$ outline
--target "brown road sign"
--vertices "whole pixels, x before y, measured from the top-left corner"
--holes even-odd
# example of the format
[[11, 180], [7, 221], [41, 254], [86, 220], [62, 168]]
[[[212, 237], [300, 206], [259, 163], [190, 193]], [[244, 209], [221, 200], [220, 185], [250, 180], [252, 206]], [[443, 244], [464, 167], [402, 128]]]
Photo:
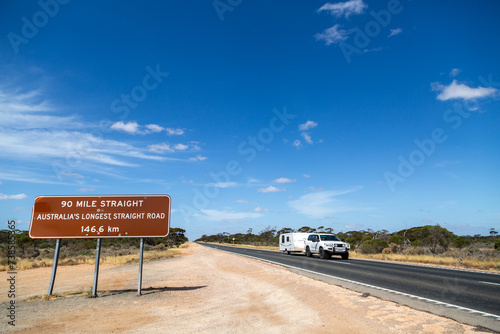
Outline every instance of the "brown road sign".
[[29, 233], [31, 238], [130, 238], [155, 237], [166, 237], [169, 233], [171, 198], [167, 195], [90, 195], [88, 196], [38, 196], [33, 207]]

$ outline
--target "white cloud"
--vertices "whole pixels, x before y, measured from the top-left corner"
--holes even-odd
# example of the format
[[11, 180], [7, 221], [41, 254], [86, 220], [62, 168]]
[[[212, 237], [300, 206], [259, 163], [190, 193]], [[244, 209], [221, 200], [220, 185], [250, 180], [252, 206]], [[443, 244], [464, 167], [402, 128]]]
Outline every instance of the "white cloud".
[[391, 36], [395, 36], [401, 33], [402, 32], [402, 28], [397, 28], [395, 29], [390, 29], [390, 35], [389, 33], [388, 38], [393, 37]]
[[258, 189], [258, 192], [269, 193], [271, 192], [275, 192], [286, 191], [286, 189], [282, 189], [272, 186], [268, 186], [270, 187], [262, 188]]
[[71, 159], [81, 167], [87, 162], [121, 166], [134, 166], [134, 164], [125, 161], [119, 157], [135, 158], [153, 160], [164, 160], [162, 157], [146, 154], [142, 150], [125, 143], [112, 140], [106, 140], [88, 133], [73, 131], [52, 131], [33, 130], [20, 132], [12, 131], [4, 131], [0, 132], [0, 156], [4, 155], [10, 158], [14, 158], [28, 160], [40, 160], [44, 158], [54, 159], [57, 158], [65, 160]]
[[300, 140], [294, 140], [293, 144], [292, 145], [297, 148], [301, 147], [301, 143]]
[[183, 135], [185, 131], [183, 129], [177, 128], [178, 129], [170, 128], [166, 128], [166, 131], [169, 136], [178, 135]]
[[[127, 143], [111, 139], [111, 134], [105, 134], [100, 131], [103, 126], [116, 130], [136, 134], [141, 134], [155, 132], [163, 128], [152, 123], [142, 127], [136, 122], [116, 122], [112, 124], [94, 123], [85, 123], [78, 120], [79, 116], [64, 116], [59, 108], [51, 106], [45, 101], [45, 97], [38, 91], [31, 91], [27, 93], [16, 91], [8, 91], [0, 89], [0, 157], [18, 163], [22, 161], [32, 161], [38, 165], [45, 165], [57, 169], [58, 181], [62, 182], [60, 177], [69, 178], [75, 180], [82, 179], [81, 170], [102, 173], [119, 177], [116, 173], [102, 165], [131, 167], [138, 165], [130, 159], [139, 159], [163, 161], [180, 159], [167, 158], [150, 153], [172, 149], [184, 149], [184, 144], [179, 144], [174, 148], [162, 145], [157, 147], [153, 146], [149, 148], [137, 147]], [[42, 180], [43, 175], [33, 175], [25, 171], [20, 173], [9, 174], [12, 179], [28, 182], [43, 182], [48, 183], [57, 181]], [[186, 144], [194, 149], [194, 145]]]
[[438, 82], [432, 83], [431, 86], [434, 91], [439, 91], [441, 92], [437, 97], [438, 100], [445, 101], [453, 99], [472, 100], [492, 96], [498, 93], [498, 89], [491, 87], [484, 87], [472, 88], [464, 84], [458, 84], [456, 80], [454, 80], [450, 85], [446, 86], [443, 85]]
[[149, 124], [142, 126], [136, 122], [129, 122], [125, 123], [120, 121], [113, 123], [110, 127], [111, 129], [119, 131], [123, 131], [132, 134], [139, 134], [144, 135], [152, 133], [158, 133], [164, 130], [168, 131], [168, 130], [159, 125], [155, 124]]
[[296, 179], [291, 179], [282, 177], [277, 179], [276, 179], [271, 182], [282, 184], [285, 183], [289, 183], [296, 182]]
[[342, 25], [336, 24], [333, 26], [325, 30], [321, 33], [314, 34], [317, 41], [322, 40], [324, 40], [326, 45], [337, 44], [347, 39], [347, 37], [352, 31], [348, 30], [340, 29]]
[[289, 201], [288, 205], [300, 213], [313, 218], [322, 218], [337, 212], [353, 211], [357, 209], [341, 203], [341, 202], [334, 197], [357, 191], [362, 188], [360, 187], [353, 188], [341, 191], [323, 191], [310, 193], [303, 196], [297, 200]]
[[307, 122], [299, 125], [299, 131], [305, 131], [314, 128], [319, 124], [313, 121], [308, 120]]
[[38, 91], [31, 91], [27, 93], [21, 93], [17, 91], [11, 92], [0, 90], [0, 128], [5, 127], [11, 129], [25, 130], [28, 129], [55, 129], [59, 128], [74, 129], [79, 128], [83, 126], [75, 116], [62, 116], [54, 115], [54, 109], [42, 98], [42, 94]]
[[259, 208], [261, 207], [257, 207], [253, 210], [256, 212], [270, 212], [270, 211], [269, 209]]
[[449, 75], [451, 77], [455, 77], [461, 73], [462, 71], [462, 70], [458, 68], [453, 68], [455, 69], [452, 69]]
[[306, 178], [310, 178], [312, 176], [308, 174], [304, 174], [302, 175]]
[[174, 147], [175, 150], [184, 151], [182, 150], [187, 150], [189, 148], [188, 145], [182, 144], [178, 143], [180, 144], [176, 144]]
[[215, 185], [220, 188], [227, 188], [234, 187], [238, 186], [238, 183], [234, 182], [218, 182], [220, 183], [216, 183]]
[[120, 121], [113, 124], [112, 124], [110, 128], [114, 130], [123, 131], [131, 134], [135, 134], [139, 132], [139, 124], [136, 122], [131, 122], [125, 123], [121, 121]]
[[164, 143], [149, 145], [148, 148], [149, 150], [156, 153], [173, 152], [174, 152], [174, 150], [170, 145], [163, 142]]
[[248, 203], [248, 201], [244, 200], [236, 200], [233, 202], [241, 204]]
[[[180, 143], [173, 145], [168, 144], [164, 142], [162, 142], [162, 143], [149, 145], [148, 148], [149, 151], [161, 154], [167, 152], [172, 153], [178, 151], [185, 151], [189, 149], [190, 148], [190, 144], [187, 145], [185, 144]], [[200, 148], [191, 146], [192, 151], [193, 150], [197, 150]], [[203, 158], [204, 157], [198, 156], [202, 158], [198, 160], [203, 160]]]
[[27, 198], [27, 195], [25, 194], [7, 195], [0, 193], [0, 200], [17, 199], [23, 199]]
[[368, 6], [361, 0], [350, 0], [345, 2], [331, 3], [327, 3], [317, 10], [318, 12], [325, 11], [329, 11], [331, 15], [338, 17], [343, 16], [346, 18], [353, 14], [362, 14]]
[[156, 133], [160, 132], [164, 130], [164, 128], [158, 125], [154, 124], [149, 124], [145, 126], [148, 130], [149, 132]]
[[302, 132], [301, 135], [308, 144], [313, 144], [313, 142], [310, 135], [308, 133], [304, 132]]
[[200, 155], [196, 155], [195, 157], [191, 157], [187, 160], [192, 161], [203, 161], [208, 159], [207, 157]]
[[199, 210], [205, 215], [198, 217], [204, 219], [211, 221], [237, 220], [252, 218], [258, 218], [263, 215], [259, 213], [241, 212], [231, 212], [216, 210], [211, 210], [203, 209]]

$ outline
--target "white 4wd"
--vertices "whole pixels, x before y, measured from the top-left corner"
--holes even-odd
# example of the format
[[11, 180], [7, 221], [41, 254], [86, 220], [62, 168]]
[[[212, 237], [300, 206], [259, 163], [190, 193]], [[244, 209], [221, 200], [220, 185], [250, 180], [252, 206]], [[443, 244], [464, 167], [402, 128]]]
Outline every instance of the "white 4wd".
[[310, 257], [314, 254], [319, 254], [320, 259], [329, 259], [333, 255], [341, 255], [342, 259], [347, 260], [349, 257], [349, 253], [350, 247], [349, 243], [339, 240], [337, 236], [332, 234], [320, 233], [315, 233], [309, 235], [306, 241], [305, 246], [306, 255]]

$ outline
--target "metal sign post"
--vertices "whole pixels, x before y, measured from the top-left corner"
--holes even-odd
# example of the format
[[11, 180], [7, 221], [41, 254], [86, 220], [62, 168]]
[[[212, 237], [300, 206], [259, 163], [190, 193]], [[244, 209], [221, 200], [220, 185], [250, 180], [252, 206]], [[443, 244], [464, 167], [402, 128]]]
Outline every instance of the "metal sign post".
[[57, 268], [58, 260], [59, 256], [60, 244], [60, 239], [57, 239], [56, 243], [56, 247], [55, 249], [53, 265], [51, 279], [49, 287], [48, 294], [49, 296], [52, 295], [54, 284]]
[[143, 257], [144, 239], [142, 238], [140, 238], [140, 251], [139, 268], [138, 287], [138, 295], [141, 295], [142, 280], [143, 262]]
[[140, 238], [140, 257], [138, 291], [138, 295], [141, 295], [143, 260], [144, 238], [159, 238], [168, 237], [170, 230], [170, 216], [171, 198], [167, 195], [111, 195], [55, 196], [37, 196], [33, 207], [30, 224], [29, 233], [30, 238], [37, 239], [57, 239], [52, 275], [48, 295], [52, 294], [57, 267], [60, 248], [60, 239], [64, 238], [97, 239], [97, 244], [94, 281], [92, 292], [92, 297], [97, 297], [97, 288], [100, 257], [101, 239], [112, 238]]
[[92, 297], [96, 297], [98, 279], [99, 265], [100, 256], [101, 244], [101, 239], [97, 239], [96, 254], [95, 267], [94, 280], [92, 293]]

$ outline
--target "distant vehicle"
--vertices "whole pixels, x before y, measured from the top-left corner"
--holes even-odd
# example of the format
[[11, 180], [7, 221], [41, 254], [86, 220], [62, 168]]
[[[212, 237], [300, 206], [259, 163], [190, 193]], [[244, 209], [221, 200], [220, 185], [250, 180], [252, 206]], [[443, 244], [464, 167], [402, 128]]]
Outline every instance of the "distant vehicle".
[[333, 234], [321, 233], [312, 233], [314, 234], [309, 234], [305, 243], [305, 248], [306, 256], [310, 257], [314, 254], [319, 254], [320, 259], [329, 259], [333, 255], [339, 255], [345, 260], [349, 259], [350, 244], [343, 241], [339, 240], [337, 236]]
[[310, 233], [285, 233], [280, 235], [279, 242], [280, 251], [287, 252], [285, 253], [289, 254], [293, 252], [297, 252], [304, 253], [305, 251], [305, 243]]

